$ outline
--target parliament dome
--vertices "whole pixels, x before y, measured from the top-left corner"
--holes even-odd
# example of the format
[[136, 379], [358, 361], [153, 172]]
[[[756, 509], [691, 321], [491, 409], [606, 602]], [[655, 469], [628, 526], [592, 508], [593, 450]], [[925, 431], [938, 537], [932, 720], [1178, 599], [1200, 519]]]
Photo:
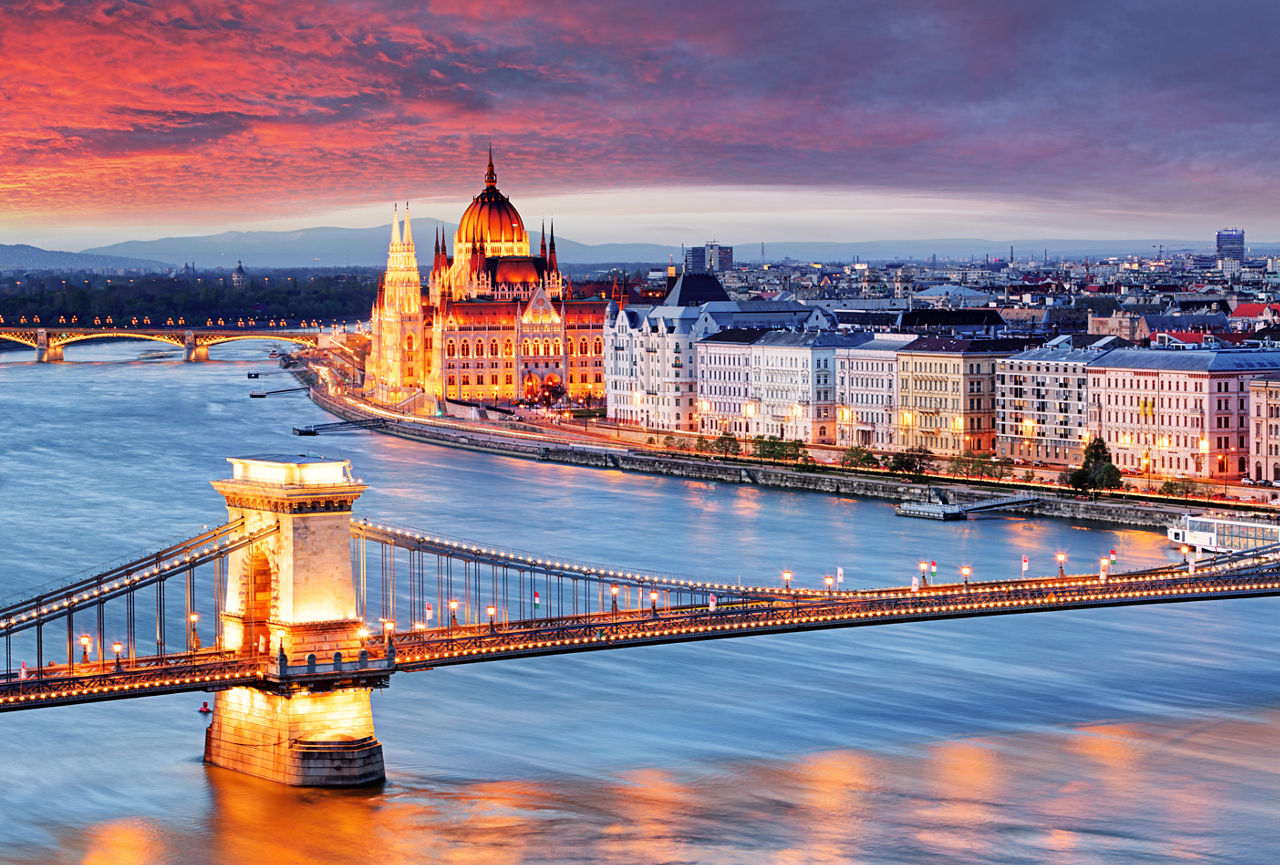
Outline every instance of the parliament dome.
[[485, 189], [474, 198], [461, 217], [455, 239], [455, 259], [467, 257], [473, 244], [479, 243], [487, 256], [529, 255], [528, 236], [519, 213], [507, 197], [497, 190], [495, 173], [491, 151], [485, 177]]

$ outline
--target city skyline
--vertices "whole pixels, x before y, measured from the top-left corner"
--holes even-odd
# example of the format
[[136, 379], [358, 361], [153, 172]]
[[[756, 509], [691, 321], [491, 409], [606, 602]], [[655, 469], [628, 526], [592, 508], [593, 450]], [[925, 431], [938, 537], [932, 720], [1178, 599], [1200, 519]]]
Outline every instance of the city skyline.
[[475, 194], [490, 143], [504, 191], [520, 199], [526, 218], [550, 217], [579, 242], [848, 241], [950, 237], [1207, 238], [1223, 226], [1240, 225], [1259, 243], [1280, 237], [1280, 218], [1266, 205], [1280, 190], [1277, 156], [1268, 146], [1278, 121], [1270, 88], [1280, 61], [1241, 38], [1280, 22], [1277, 9], [1257, 2], [1217, 10], [1193, 2], [1116, 8], [1089, 1], [1034, 8], [1014, 2], [875, 4], [754, 4], [748, 12], [727, 4], [630, 6], [502, 4], [303, 4], [245, 0], [157, 8], [127, 0], [30, 1], [0, 8], [0, 43], [6, 48], [6, 127], [0, 134], [5, 212], [0, 218], [0, 241], [75, 250], [119, 241], [236, 230], [371, 226], [385, 222], [389, 202], [410, 199], [416, 214], [446, 219]]

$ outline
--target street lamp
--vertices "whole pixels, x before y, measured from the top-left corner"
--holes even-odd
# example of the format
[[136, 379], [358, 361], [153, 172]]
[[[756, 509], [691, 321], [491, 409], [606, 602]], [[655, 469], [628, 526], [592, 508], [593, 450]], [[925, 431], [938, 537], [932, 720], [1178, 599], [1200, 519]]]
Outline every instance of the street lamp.
[[189, 615], [190, 630], [189, 641], [189, 651], [199, 651], [201, 647], [200, 641], [198, 636], [197, 625], [199, 618], [199, 614], [193, 611]]
[[610, 590], [611, 594], [612, 615], [616, 618], [618, 611], [618, 598], [619, 588], [617, 585], [613, 585]]
[[653, 616], [657, 617], [658, 613], [657, 608], [657, 604], [658, 592], [655, 590], [651, 590], [650, 593], [651, 608]]
[[492, 605], [487, 606], [487, 613], [489, 620], [491, 634], [496, 633], [495, 618], [496, 608]]
[[918, 564], [921, 574], [921, 583], [924, 587], [928, 585], [927, 573], [928, 565], [927, 561], [922, 561]]
[[394, 620], [388, 619], [383, 620], [383, 627], [385, 643], [388, 648], [391, 646], [395, 624]]
[[115, 655], [115, 672], [122, 672], [121, 653], [122, 653], [123, 645], [119, 640], [112, 643], [112, 649]]
[[1188, 560], [1189, 546], [1185, 544], [1181, 546], [1182, 562], [1187, 565]]
[[81, 661], [84, 665], [89, 663], [89, 652], [90, 638], [88, 634], [82, 634], [79, 639], [82, 647], [82, 656]]
[[829, 575], [825, 576], [825, 583], [829, 594], [833, 593], [834, 581], [834, 577]]
[[1057, 555], [1057, 559], [1059, 570], [1059, 579], [1065, 579], [1065, 572], [1064, 570], [1065, 554], [1060, 552]]
[[782, 576], [784, 583], [784, 587], [787, 592], [791, 591], [790, 590], [790, 584], [792, 577], [792, 573], [789, 569], [783, 571]]

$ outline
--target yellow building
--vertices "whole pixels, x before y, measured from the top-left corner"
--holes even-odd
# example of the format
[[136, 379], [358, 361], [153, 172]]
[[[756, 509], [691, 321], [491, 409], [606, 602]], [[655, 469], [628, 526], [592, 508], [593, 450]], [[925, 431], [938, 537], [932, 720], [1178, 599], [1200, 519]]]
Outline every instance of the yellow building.
[[940, 456], [955, 456], [963, 453], [988, 454], [993, 453], [996, 442], [996, 361], [1029, 348], [1029, 340], [1022, 338], [976, 338], [920, 337], [902, 348], [897, 355], [897, 367], [899, 402], [896, 420], [899, 449], [923, 447]]

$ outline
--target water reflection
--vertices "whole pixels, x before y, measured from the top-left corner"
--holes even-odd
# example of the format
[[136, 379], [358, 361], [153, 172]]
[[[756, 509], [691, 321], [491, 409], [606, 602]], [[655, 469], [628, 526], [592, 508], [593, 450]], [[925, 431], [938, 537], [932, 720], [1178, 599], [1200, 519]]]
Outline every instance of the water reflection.
[[[437, 671], [400, 678], [374, 702], [391, 776], [385, 789], [349, 792], [295, 790], [201, 766], [196, 695], [0, 715], [0, 862], [446, 862], [1161, 862], [1185, 855], [1220, 861], [1269, 863], [1280, 842], [1273, 811], [1280, 785], [1276, 695], [1280, 690], [1280, 603], [1260, 600], [951, 621], [653, 648]], [[939, 579], [955, 579], [964, 563], [980, 578], [1018, 577], [1024, 553], [1034, 573], [1052, 573], [1062, 550], [1069, 571], [1084, 572], [1115, 547], [1122, 569], [1169, 561], [1176, 555], [1160, 534], [993, 515], [959, 525], [898, 519], [886, 503], [571, 468], [437, 449], [370, 434], [348, 434], [307, 443], [319, 452], [348, 456], [370, 489], [359, 505], [369, 518], [569, 557], [731, 580], [776, 580], [784, 566], [806, 587], [844, 566], [847, 587], [909, 582], [919, 560], [937, 560]], [[218, 363], [136, 362], [135, 347], [82, 347], [92, 364], [6, 364], [1, 376], [2, 503], [0, 594], [45, 582], [221, 518], [221, 507], [207, 480], [225, 473], [228, 453], [293, 452], [291, 427], [330, 419], [298, 395], [250, 401], [244, 371], [262, 365], [261, 352], [230, 348]]]

